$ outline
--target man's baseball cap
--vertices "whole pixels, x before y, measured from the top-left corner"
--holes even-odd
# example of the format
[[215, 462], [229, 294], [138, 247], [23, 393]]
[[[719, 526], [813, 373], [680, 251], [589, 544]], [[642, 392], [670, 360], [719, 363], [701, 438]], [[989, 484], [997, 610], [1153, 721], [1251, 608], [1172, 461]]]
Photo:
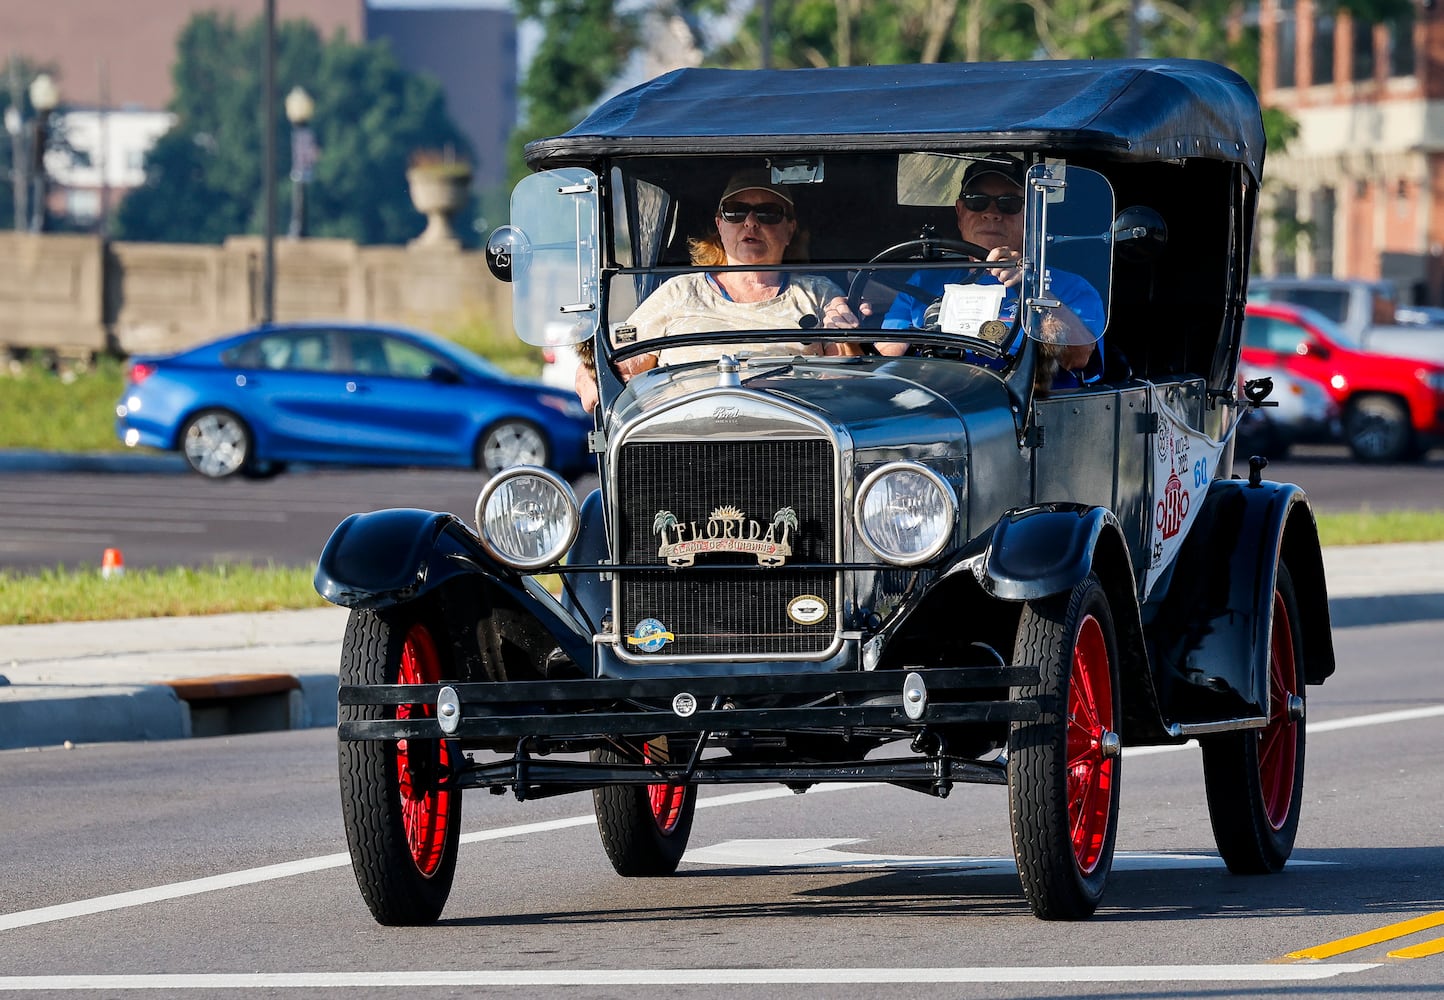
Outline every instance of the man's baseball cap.
[[793, 199], [782, 187], [772, 182], [770, 169], [765, 168], [747, 168], [733, 173], [719, 199], [719, 204], [744, 191], [759, 190], [768, 192], [783, 202], [791, 209], [794, 205]]
[[1027, 167], [1023, 160], [1010, 154], [996, 154], [976, 161], [969, 166], [964, 173], [960, 189], [960, 195], [968, 190], [972, 183], [982, 177], [991, 174], [996, 174], [1003, 177], [1021, 189], [1026, 187], [1026, 175]]

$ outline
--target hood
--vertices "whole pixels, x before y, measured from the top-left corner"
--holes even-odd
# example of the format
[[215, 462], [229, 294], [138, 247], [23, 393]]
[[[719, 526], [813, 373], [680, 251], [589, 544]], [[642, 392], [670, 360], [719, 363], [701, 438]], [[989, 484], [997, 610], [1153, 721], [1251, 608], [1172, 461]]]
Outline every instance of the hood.
[[[960, 442], [969, 415], [1008, 409], [1008, 394], [999, 373], [952, 361], [917, 358], [847, 358], [843, 359], [751, 360], [740, 371], [740, 386], [729, 391], [755, 392], [798, 407], [852, 440], [855, 449], [900, 448], [916, 455], [923, 442]], [[618, 401], [615, 413], [627, 424], [659, 414], [700, 393], [716, 394], [729, 392], [714, 364], [659, 368], [634, 378]]]

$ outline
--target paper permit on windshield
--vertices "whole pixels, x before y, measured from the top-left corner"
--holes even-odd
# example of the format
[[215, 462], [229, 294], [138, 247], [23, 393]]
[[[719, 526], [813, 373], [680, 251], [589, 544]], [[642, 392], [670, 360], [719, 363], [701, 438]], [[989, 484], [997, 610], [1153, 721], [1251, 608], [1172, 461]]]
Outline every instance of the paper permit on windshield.
[[946, 284], [944, 290], [939, 318], [940, 328], [943, 332], [978, 337], [982, 323], [999, 318], [1002, 304], [1006, 290], [1002, 284], [979, 285]]

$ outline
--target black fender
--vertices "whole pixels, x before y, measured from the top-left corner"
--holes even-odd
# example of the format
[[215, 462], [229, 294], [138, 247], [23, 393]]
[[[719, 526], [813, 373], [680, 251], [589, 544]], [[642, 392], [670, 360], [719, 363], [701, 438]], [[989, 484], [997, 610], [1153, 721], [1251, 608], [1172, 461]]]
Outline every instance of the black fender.
[[980, 557], [972, 562], [973, 573], [984, 591], [1006, 601], [1029, 601], [1069, 591], [1094, 572], [1106, 592], [1113, 617], [1119, 658], [1118, 670], [1122, 716], [1120, 729], [1128, 743], [1141, 745], [1168, 739], [1154, 684], [1144, 637], [1132, 559], [1118, 518], [1106, 508], [1066, 503], [1053, 503], [1012, 510], [996, 524]]
[[996, 523], [979, 556], [970, 560], [972, 571], [987, 594], [1008, 601], [1034, 600], [1070, 590], [1087, 576], [1092, 569], [1094, 555], [1102, 538], [1110, 531], [1122, 539], [1115, 515], [1101, 507], [1056, 503], [1012, 510]]
[[[399, 508], [349, 515], [333, 532], [321, 554], [313, 582], [318, 593], [329, 602], [355, 610], [380, 610], [419, 600], [444, 586], [464, 582], [476, 588], [486, 607], [506, 609], [512, 622], [529, 622], [515, 626], [533, 634], [536, 625], [549, 634], [563, 653], [589, 674], [591, 662], [590, 632], [535, 580], [509, 569], [486, 552], [470, 529], [455, 515], [412, 508]], [[527, 648], [541, 648], [529, 638]]]
[[1304, 491], [1295, 485], [1264, 481], [1254, 486], [1242, 480], [1214, 480], [1171, 569], [1148, 600], [1145, 629], [1166, 717], [1180, 723], [1215, 723], [1265, 715], [1268, 709], [1270, 640], [1278, 565], [1287, 564], [1294, 584], [1300, 617], [1302, 656], [1306, 683], [1321, 684], [1335, 669], [1322, 557], [1314, 516]]

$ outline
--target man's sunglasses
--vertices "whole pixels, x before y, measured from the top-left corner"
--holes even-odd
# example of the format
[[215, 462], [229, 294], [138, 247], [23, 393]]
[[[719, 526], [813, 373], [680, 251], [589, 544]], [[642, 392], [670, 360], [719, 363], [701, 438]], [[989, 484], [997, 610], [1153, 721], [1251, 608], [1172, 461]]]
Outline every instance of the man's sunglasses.
[[732, 224], [742, 224], [750, 213], [754, 215], [760, 225], [775, 225], [790, 217], [786, 208], [779, 203], [773, 202], [754, 204], [738, 201], [729, 201], [719, 206], [719, 213], [723, 220]]
[[1022, 211], [1024, 204], [1023, 196], [1014, 194], [992, 195], [981, 193], [966, 193], [961, 196], [964, 207], [970, 211], [979, 213], [986, 211], [991, 203], [995, 203], [999, 212], [1005, 215], [1015, 215]]

